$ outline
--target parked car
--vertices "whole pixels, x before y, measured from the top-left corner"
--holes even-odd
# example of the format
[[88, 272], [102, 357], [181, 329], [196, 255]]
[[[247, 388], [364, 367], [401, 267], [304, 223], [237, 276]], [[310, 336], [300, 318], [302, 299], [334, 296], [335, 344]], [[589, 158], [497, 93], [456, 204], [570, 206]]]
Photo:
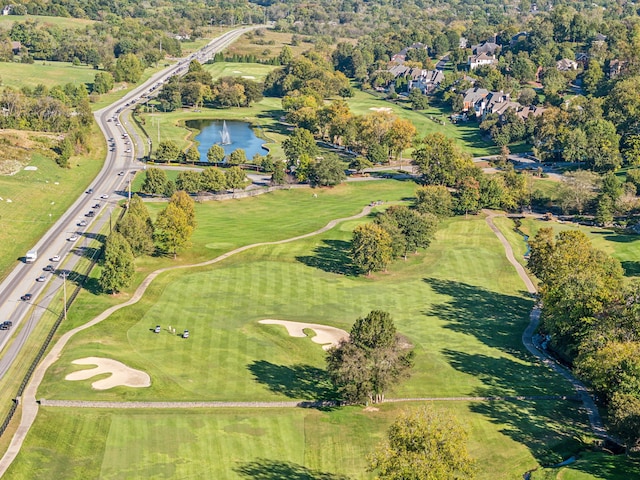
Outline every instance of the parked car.
[[161, 327], [160, 325], [156, 325], [155, 330], [154, 328], [154, 333], [160, 333], [161, 331]]
[[182, 338], [189, 338], [189, 330], [184, 330], [183, 335], [182, 333]]
[[32, 296], [32, 294], [28, 293], [26, 294], [25, 294], [20, 297], [21, 301], [26, 301], [24, 302], [31, 300]]

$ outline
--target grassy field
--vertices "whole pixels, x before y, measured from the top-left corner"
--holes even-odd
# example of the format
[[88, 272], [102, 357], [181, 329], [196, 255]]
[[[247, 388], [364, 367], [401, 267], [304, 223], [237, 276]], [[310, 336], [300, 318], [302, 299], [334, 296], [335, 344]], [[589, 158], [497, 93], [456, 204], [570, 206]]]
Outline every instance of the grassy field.
[[100, 170], [105, 153], [105, 146], [101, 137], [97, 135], [97, 125], [91, 138], [90, 155], [72, 157], [70, 169], [61, 169], [53, 159], [36, 153], [28, 164], [38, 168], [34, 171], [21, 170], [12, 176], [0, 176], [0, 191], [4, 201], [0, 202], [0, 217], [3, 227], [0, 231], [0, 276], [4, 277], [21, 256], [35, 244], [69, 206], [83, 191]]
[[[373, 475], [365, 473], [366, 457], [383, 437], [385, 429], [401, 409], [414, 408], [416, 404], [400, 405], [385, 404], [377, 411], [365, 411], [355, 407], [324, 411], [308, 409], [228, 409], [172, 411], [76, 410], [41, 408], [39, 418], [19, 461], [13, 464], [4, 478], [13, 480], [40, 477], [67, 479], [97, 478], [108, 479], [159, 478], [275, 479], [343, 480], [350, 479], [372, 479]], [[468, 402], [450, 403], [436, 402], [434, 407], [450, 409], [471, 431], [470, 452], [479, 459], [480, 479], [503, 479], [519, 478], [533, 461], [530, 452], [507, 432], [511, 425], [502, 425], [502, 432], [485, 415], [475, 412], [476, 407]], [[551, 408], [542, 407], [538, 418], [551, 420], [552, 412], [567, 414], [561, 406], [552, 404]], [[487, 443], [495, 446], [491, 452], [486, 447]], [[489, 463], [495, 467], [490, 472], [486, 469]], [[67, 442], [72, 437], [84, 441]]]
[[77, 28], [75, 29], [83, 28], [96, 22], [94, 20], [66, 17], [45, 16], [33, 15], [8, 15], [6, 16], [0, 16], [0, 28], [10, 29], [13, 23], [17, 22], [32, 21], [45, 25], [58, 26], [64, 28]]
[[621, 456], [614, 456], [598, 452], [588, 452], [581, 455], [574, 464], [560, 468], [547, 468], [532, 473], [531, 480], [590, 480], [594, 479], [613, 480], [626, 480], [640, 477], [640, 462], [636, 459], [632, 459]]
[[34, 87], [39, 84], [43, 84], [49, 87], [69, 83], [84, 83], [88, 84], [93, 83], [96, 72], [93, 67], [84, 65], [78, 66], [74, 66], [68, 62], [43, 62], [39, 61], [32, 64], [27, 64], [0, 62], [0, 76], [2, 79], [2, 85], [14, 87], [19, 89], [23, 86]]
[[217, 78], [231, 76], [242, 76], [260, 82], [264, 80], [269, 73], [277, 67], [269, 65], [265, 65], [253, 63], [239, 63], [220, 62], [216, 63], [203, 65], [204, 69], [211, 73], [214, 79]]
[[[552, 222], [532, 219], [523, 219], [521, 229], [526, 235], [534, 236], [540, 228], [548, 227], [552, 228], [557, 232], [577, 229], [583, 232], [588, 236], [595, 247], [604, 251], [621, 262], [627, 277], [640, 277], [640, 235], [619, 233], [611, 229], [582, 226], [577, 224]], [[505, 218], [499, 218], [494, 221], [510, 241], [518, 258], [522, 259], [526, 249], [522, 236], [513, 231], [514, 224], [512, 220]]]
[[[354, 319], [377, 307], [391, 312], [401, 333], [408, 336], [416, 348], [416, 369], [411, 379], [393, 392], [393, 396], [513, 395], [572, 393], [568, 384], [531, 360], [519, 342], [531, 305], [499, 244], [482, 218], [456, 219], [445, 222], [428, 252], [394, 264], [388, 273], [368, 278], [354, 276], [344, 256], [352, 228], [359, 222], [350, 221], [318, 237], [279, 246], [259, 247], [212, 267], [166, 274], [158, 278], [140, 303], [123, 310], [97, 326], [76, 336], [50, 371], [37, 397], [116, 400], [273, 400], [330, 398], [333, 394], [324, 374], [323, 350], [309, 339], [290, 338], [281, 327], [257, 324], [257, 319], [270, 318], [324, 323], [348, 330]], [[59, 410], [46, 409], [10, 478], [25, 478], [23, 472], [62, 468], [67, 454], [81, 460], [61, 478], [148, 476], [152, 471], [172, 477], [195, 471], [217, 478], [251, 478], [235, 470], [246, 463], [266, 471], [275, 467], [262, 459], [307, 469], [364, 478], [362, 454], [372, 449], [371, 437], [380, 437], [399, 405], [384, 405], [374, 427], [360, 409], [343, 409], [331, 412], [285, 411], [242, 412], [247, 424], [238, 428], [234, 411], [194, 412], [83, 412], [70, 418]], [[284, 238], [319, 227], [329, 218], [353, 214], [372, 199], [399, 200], [410, 197], [415, 186], [405, 182], [382, 181], [347, 185], [311, 196], [309, 190], [284, 191], [245, 200], [197, 205], [199, 226], [193, 241], [194, 247], [181, 261], [201, 260], [253, 241]], [[585, 420], [572, 402], [441, 403], [461, 418], [472, 431], [471, 448], [481, 465], [481, 478], [513, 478], [536, 466], [557, 461], [578, 448]], [[122, 387], [102, 392], [91, 391], [90, 381], [66, 382], [63, 376], [76, 369], [69, 362], [88, 355], [107, 356], [148, 372], [154, 381], [150, 388], [137, 390]], [[156, 336], [148, 330], [157, 324], [191, 329], [192, 335], [188, 342], [164, 332]], [[94, 447], [78, 446], [78, 452], [56, 452], [72, 436], [85, 436]], [[203, 428], [186, 443], [179, 434], [167, 442], [162, 429], [194, 430], [196, 424]], [[131, 471], [114, 461], [112, 450], [131, 452]], [[191, 459], [173, 471], [173, 455]], [[71, 324], [79, 323], [83, 312], [75, 311]], [[102, 297], [93, 297], [93, 311], [97, 311]], [[263, 438], [252, 441], [254, 428]], [[348, 436], [357, 439], [347, 444], [340, 440]], [[213, 452], [214, 461], [199, 452]], [[126, 431], [139, 433], [135, 442]], [[241, 448], [235, 436], [246, 439]], [[156, 446], [161, 437], [166, 448]]]
[[[264, 29], [264, 35], [260, 36], [253, 33], [243, 35], [233, 44], [224, 51], [224, 56], [241, 55], [254, 55], [258, 58], [269, 59], [278, 56], [285, 45], [289, 46], [294, 56], [300, 55], [303, 52], [313, 48], [313, 44], [302, 42], [295, 46], [291, 44], [293, 33], [278, 32], [268, 29]], [[255, 42], [264, 42], [264, 45], [260, 45]], [[270, 41], [274, 43], [269, 45]]]

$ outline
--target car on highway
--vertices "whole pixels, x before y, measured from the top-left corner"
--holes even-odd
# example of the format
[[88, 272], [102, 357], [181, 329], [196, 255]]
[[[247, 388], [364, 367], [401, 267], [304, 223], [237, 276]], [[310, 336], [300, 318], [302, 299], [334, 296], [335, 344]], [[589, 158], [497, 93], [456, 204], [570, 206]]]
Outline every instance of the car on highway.
[[81, 220], [77, 225], [81, 227], [83, 227], [87, 225], [87, 222], [85, 220]]
[[13, 323], [10, 321], [5, 321], [1, 323], [0, 324], [0, 330], [8, 330], [12, 327]]
[[95, 216], [95, 212], [94, 211], [90, 211], [85, 214], [85, 217], [93, 217]]
[[107, 194], [103, 194], [99, 197], [102, 199], [108, 199], [109, 197], [109, 195]]
[[47, 265], [43, 270], [47, 272], [51, 272], [55, 271], [55, 267], [52, 265]]
[[78, 236], [74, 234], [67, 238], [68, 241], [73, 242], [78, 240]]
[[118, 176], [124, 176], [125, 174], [125, 172], [124, 171], [120, 171], [118, 174]]
[[32, 299], [32, 294], [30, 293], [29, 293], [22, 295], [20, 298], [21, 301], [28, 301]]
[[42, 282], [46, 281], [46, 276], [44, 275], [40, 275], [40, 276], [36, 278], [37, 283], [38, 282]]
[[125, 153], [131, 153], [131, 149], [127, 149], [126, 148]]
[[93, 189], [91, 188], [89, 188], [86, 192], [87, 194], [91, 194], [93, 193]]
[[54, 255], [54, 256], [50, 258], [51, 263], [52, 262], [56, 262], [60, 261], [60, 255]]
[[97, 203], [93, 205], [92, 208], [95, 209], [99, 209], [101, 205], [99, 204], [101, 203]]

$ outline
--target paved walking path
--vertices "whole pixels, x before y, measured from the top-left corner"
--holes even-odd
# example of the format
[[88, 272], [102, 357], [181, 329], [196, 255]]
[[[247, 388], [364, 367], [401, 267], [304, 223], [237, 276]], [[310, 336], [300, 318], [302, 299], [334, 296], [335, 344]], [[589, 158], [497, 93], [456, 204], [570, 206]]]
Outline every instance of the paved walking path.
[[256, 243], [237, 248], [215, 258], [198, 264], [174, 266], [156, 270], [146, 277], [129, 300], [121, 304], [111, 307], [87, 323], [71, 330], [62, 335], [34, 372], [30, 382], [27, 386], [21, 399], [22, 413], [19, 425], [4, 456], [0, 460], [0, 477], [2, 477], [19, 452], [24, 440], [36, 417], [38, 410], [38, 404], [36, 400], [37, 389], [42, 381], [45, 373], [50, 366], [57, 361], [63, 349], [72, 337], [77, 333], [98, 324], [118, 310], [137, 303], [153, 280], [159, 275], [171, 270], [199, 267], [215, 264], [232, 256], [250, 249], [262, 246], [284, 244], [317, 235], [325, 232], [331, 229], [339, 223], [364, 217], [371, 212], [371, 206], [366, 206], [360, 213], [346, 218], [332, 220], [325, 226], [313, 232], [278, 241]]
[[[559, 364], [534, 344], [533, 335], [539, 324], [541, 311], [540, 305], [536, 304], [532, 310], [529, 323], [522, 336], [522, 341], [527, 350], [549, 368], [562, 376], [570, 382], [582, 402], [588, 416], [592, 431], [598, 438], [603, 439], [607, 438], [607, 434], [597, 407], [586, 386], [580, 381], [568, 370]], [[506, 257], [515, 268], [530, 294], [537, 294], [537, 289], [521, 264], [515, 258], [511, 246], [500, 230], [494, 225], [493, 217], [504, 216], [488, 210], [482, 210], [487, 215], [486, 222], [502, 244], [505, 250]]]

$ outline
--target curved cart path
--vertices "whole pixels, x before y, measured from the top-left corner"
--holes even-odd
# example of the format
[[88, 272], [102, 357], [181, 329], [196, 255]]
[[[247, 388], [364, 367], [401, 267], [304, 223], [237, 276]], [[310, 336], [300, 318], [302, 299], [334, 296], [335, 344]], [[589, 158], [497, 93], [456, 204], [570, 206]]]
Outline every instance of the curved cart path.
[[[559, 364], [536, 346], [533, 340], [533, 335], [539, 324], [541, 311], [540, 305], [536, 304], [530, 313], [530, 322], [522, 336], [522, 341], [527, 350], [549, 368], [562, 376], [570, 382], [582, 402], [588, 416], [592, 431], [598, 438], [603, 439], [607, 438], [607, 434], [597, 407], [592, 397], [583, 383], [573, 376], [571, 372]], [[521, 264], [515, 259], [511, 245], [493, 222], [493, 218], [503, 215], [487, 210], [482, 210], [486, 215], [486, 222], [502, 244], [508, 261], [513, 265], [531, 295], [537, 294], [537, 289]]]
[[153, 280], [159, 275], [167, 271], [205, 266], [215, 264], [232, 256], [250, 249], [263, 246], [284, 244], [317, 235], [325, 232], [342, 222], [362, 218], [371, 212], [372, 206], [367, 206], [359, 213], [349, 217], [332, 220], [325, 226], [313, 232], [282, 240], [270, 242], [262, 242], [248, 245], [237, 248], [208, 261], [195, 264], [168, 267], [157, 270], [149, 274], [142, 282], [128, 301], [111, 307], [90, 321], [67, 332], [59, 339], [35, 370], [30, 382], [27, 386], [21, 399], [22, 413], [19, 425], [4, 456], [0, 460], [0, 476], [1, 478], [18, 454], [27, 434], [36, 418], [38, 410], [38, 404], [36, 400], [37, 390], [47, 370], [59, 357], [62, 350], [74, 335], [99, 323], [120, 309], [137, 303]]

